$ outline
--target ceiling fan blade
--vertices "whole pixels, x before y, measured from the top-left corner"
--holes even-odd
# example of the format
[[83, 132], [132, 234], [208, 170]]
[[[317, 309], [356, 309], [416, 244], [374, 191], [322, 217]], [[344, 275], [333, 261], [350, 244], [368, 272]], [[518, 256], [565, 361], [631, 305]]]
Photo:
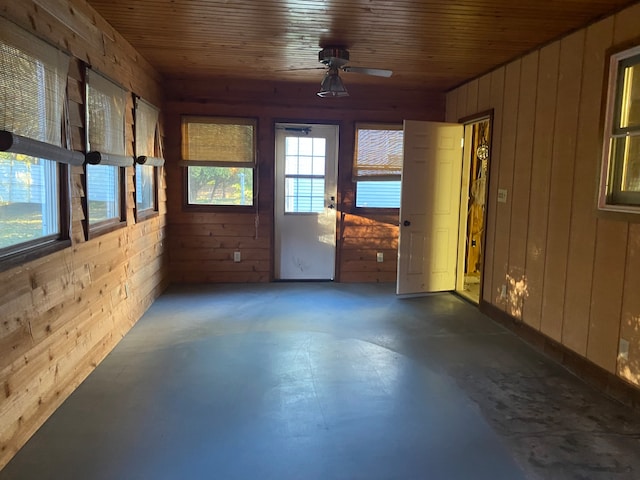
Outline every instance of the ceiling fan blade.
[[321, 67], [309, 67], [291, 68], [277, 69], [274, 71], [279, 72], [287, 72], [298, 71], [319, 70], [324, 70], [328, 67], [324, 66], [319, 66]]
[[390, 70], [361, 67], [345, 66], [341, 69], [346, 72], [351, 72], [383, 77], [391, 77], [392, 71]]

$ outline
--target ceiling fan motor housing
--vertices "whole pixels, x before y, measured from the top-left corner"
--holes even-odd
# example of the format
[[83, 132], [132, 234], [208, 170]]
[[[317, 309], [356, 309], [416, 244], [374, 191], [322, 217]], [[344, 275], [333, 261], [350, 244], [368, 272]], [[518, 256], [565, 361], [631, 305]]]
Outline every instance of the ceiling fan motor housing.
[[345, 48], [337, 47], [327, 47], [319, 52], [318, 57], [320, 62], [324, 64], [329, 66], [340, 67], [348, 63], [349, 59], [349, 52]]

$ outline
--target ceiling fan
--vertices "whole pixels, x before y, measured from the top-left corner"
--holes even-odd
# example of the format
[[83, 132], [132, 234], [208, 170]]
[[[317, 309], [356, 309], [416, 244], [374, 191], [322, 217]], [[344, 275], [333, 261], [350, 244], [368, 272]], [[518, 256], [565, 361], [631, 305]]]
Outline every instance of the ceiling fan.
[[340, 47], [325, 47], [318, 54], [319, 61], [328, 67], [324, 77], [321, 83], [321, 90], [316, 94], [321, 97], [343, 97], [349, 95], [339, 75], [339, 71], [352, 72], [389, 78], [392, 74], [391, 70], [362, 67], [356, 67], [348, 65], [349, 61], [349, 52], [346, 48]]

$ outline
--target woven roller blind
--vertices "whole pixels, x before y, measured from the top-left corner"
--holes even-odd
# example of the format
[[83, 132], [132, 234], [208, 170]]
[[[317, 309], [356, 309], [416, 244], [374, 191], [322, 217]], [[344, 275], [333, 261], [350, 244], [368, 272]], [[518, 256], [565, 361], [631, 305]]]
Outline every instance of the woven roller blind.
[[88, 151], [93, 151], [122, 156], [126, 156], [125, 139], [125, 117], [126, 93], [122, 88], [93, 70], [87, 69], [87, 103], [88, 125]]
[[242, 167], [253, 167], [255, 163], [255, 121], [250, 119], [211, 117], [183, 117], [182, 126], [182, 164], [187, 165], [233, 166]]
[[402, 172], [403, 154], [403, 131], [401, 125], [372, 125], [358, 124], [356, 128], [356, 143], [353, 170], [354, 181], [359, 180], [379, 181], [388, 180], [398, 180]]
[[0, 129], [35, 140], [62, 147], [62, 127], [69, 58], [66, 54], [5, 19], [0, 16]]
[[143, 156], [152, 157], [156, 156], [156, 137], [159, 114], [159, 110], [144, 100], [138, 99], [136, 103], [135, 118], [135, 140], [136, 156]]

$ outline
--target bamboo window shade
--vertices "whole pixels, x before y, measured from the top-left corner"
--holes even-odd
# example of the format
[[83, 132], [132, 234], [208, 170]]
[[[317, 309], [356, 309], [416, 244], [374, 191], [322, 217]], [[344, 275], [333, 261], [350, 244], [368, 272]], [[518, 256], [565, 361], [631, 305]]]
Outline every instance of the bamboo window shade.
[[138, 98], [135, 107], [135, 144], [136, 162], [140, 164], [159, 166], [163, 165], [164, 163], [159, 145], [159, 131], [158, 126], [159, 110], [148, 102]]
[[59, 147], [63, 146], [62, 132], [66, 86], [68, 72], [69, 56], [14, 24], [0, 17], [0, 129], [10, 133]]
[[353, 169], [353, 180], [382, 181], [391, 181], [398, 180], [402, 172], [403, 154], [403, 131], [401, 125], [391, 124], [356, 124], [356, 142]]
[[255, 164], [256, 152], [256, 140], [255, 135], [256, 123], [253, 119], [218, 117], [197, 117], [185, 116], [182, 120], [182, 166], [208, 166], [241, 167], [253, 168]]
[[[125, 116], [126, 94], [124, 89], [105, 77], [91, 69], [87, 69], [86, 73], [87, 91], [88, 151], [114, 156], [124, 157], [126, 153], [125, 142]], [[134, 163], [129, 158], [129, 164]]]

